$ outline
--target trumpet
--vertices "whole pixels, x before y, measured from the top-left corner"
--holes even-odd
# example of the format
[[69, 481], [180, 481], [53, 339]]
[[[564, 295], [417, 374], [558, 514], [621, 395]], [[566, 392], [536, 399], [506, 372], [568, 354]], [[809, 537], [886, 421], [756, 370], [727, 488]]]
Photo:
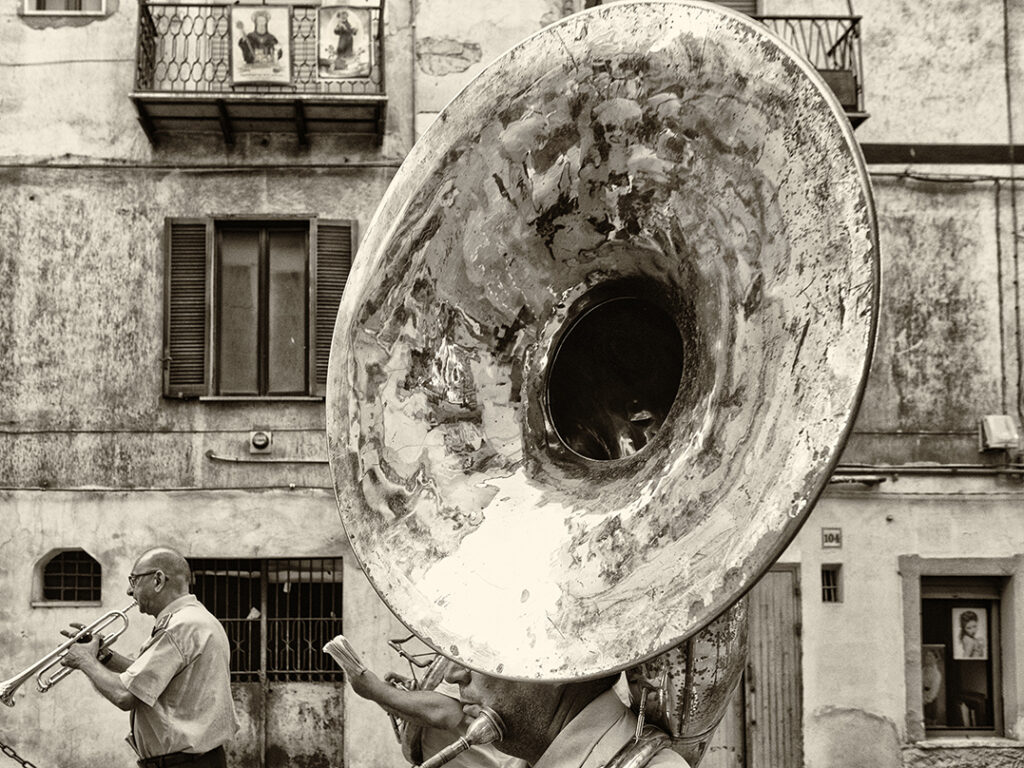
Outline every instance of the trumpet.
[[105, 649], [112, 645], [129, 626], [127, 612], [137, 605], [133, 600], [129, 605], [122, 609], [108, 612], [90, 624], [78, 630], [75, 635], [59, 645], [52, 651], [18, 674], [0, 684], [0, 702], [10, 707], [16, 705], [12, 694], [31, 677], [35, 676], [39, 692], [44, 693], [73, 671], [69, 666], [50, 672], [53, 667], [58, 666], [70, 647], [79, 642], [88, 642], [92, 636], [116, 622], [121, 622], [121, 626], [110, 634], [103, 637], [100, 648]]

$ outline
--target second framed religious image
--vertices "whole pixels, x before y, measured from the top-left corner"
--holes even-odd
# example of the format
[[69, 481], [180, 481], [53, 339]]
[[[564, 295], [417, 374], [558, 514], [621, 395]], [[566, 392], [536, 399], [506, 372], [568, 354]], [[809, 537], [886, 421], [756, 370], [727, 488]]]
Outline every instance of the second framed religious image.
[[342, 79], [365, 78], [370, 76], [372, 65], [372, 34], [370, 8], [351, 5], [331, 5], [321, 7], [318, 12], [318, 76], [323, 79]]

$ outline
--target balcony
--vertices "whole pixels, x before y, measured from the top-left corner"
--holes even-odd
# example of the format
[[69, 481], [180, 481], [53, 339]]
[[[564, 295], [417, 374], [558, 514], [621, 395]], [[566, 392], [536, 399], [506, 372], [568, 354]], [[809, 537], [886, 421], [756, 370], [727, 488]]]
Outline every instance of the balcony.
[[754, 16], [804, 56], [821, 75], [836, 95], [854, 129], [869, 116], [864, 109], [862, 64], [860, 38], [860, 16]]
[[241, 133], [287, 133], [295, 135], [300, 146], [308, 146], [310, 136], [318, 134], [367, 135], [379, 144], [384, 134], [387, 99], [384, 85], [383, 0], [374, 5], [347, 8], [342, 22], [338, 10], [309, 5], [277, 6], [140, 3], [135, 84], [131, 95], [142, 129], [155, 147], [164, 135], [219, 133], [229, 147]]

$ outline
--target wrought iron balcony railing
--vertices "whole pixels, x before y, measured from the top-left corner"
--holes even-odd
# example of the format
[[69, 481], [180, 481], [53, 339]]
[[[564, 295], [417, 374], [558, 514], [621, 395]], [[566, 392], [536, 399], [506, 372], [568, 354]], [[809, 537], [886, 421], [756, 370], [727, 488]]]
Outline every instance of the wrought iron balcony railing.
[[867, 117], [864, 110], [860, 26], [861, 16], [756, 16], [759, 20], [803, 55], [819, 71], [835, 93], [855, 127]]
[[[277, 15], [267, 22], [266, 6], [144, 2], [140, 3], [134, 99], [144, 128], [154, 144], [159, 131], [191, 132], [218, 128], [230, 143], [237, 130], [297, 130], [302, 140], [308, 132], [372, 133], [380, 137], [386, 103], [383, 40], [383, 0], [374, 6], [350, 8], [348, 43], [345, 69], [337, 67], [342, 58], [339, 19], [322, 16], [328, 10], [308, 4], [273, 8]], [[263, 34], [271, 33], [274, 47], [254, 51], [249, 41], [256, 34], [259, 17], [263, 16]]]
[[[255, 30], [256, 18], [266, 6], [144, 2], [140, 3], [135, 88], [132, 95], [144, 130], [155, 145], [159, 133], [219, 130], [230, 145], [240, 131], [294, 131], [304, 144], [309, 133], [326, 132], [383, 135], [385, 108], [384, 0], [368, 0], [376, 5], [352, 8], [353, 22], [362, 37], [358, 50], [351, 50], [359, 70], [339, 70], [332, 56], [340, 60], [340, 22], [323, 14], [338, 12], [314, 5], [277, 6], [274, 21], [279, 37], [280, 71], [261, 77], [242, 71], [245, 29]], [[762, 16], [756, 17], [805, 56], [827, 81], [855, 126], [865, 119], [859, 16]]]

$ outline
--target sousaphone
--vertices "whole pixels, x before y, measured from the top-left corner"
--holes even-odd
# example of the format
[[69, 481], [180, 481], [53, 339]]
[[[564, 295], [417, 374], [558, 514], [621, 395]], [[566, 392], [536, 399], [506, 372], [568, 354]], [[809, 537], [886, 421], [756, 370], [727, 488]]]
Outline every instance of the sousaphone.
[[470, 668], [508, 678], [553, 681], [593, 677], [651, 662], [695, 639], [723, 613], [721, 638], [735, 646], [743, 636], [741, 598], [789, 544], [830, 478], [860, 402], [874, 340], [879, 282], [877, 234], [869, 181], [853, 132], [835, 97], [810, 65], [757, 21], [721, 7], [695, 1], [608, 4], [562, 20], [527, 39], [488, 66], [440, 114], [402, 163], [366, 232], [344, 294], [331, 350], [326, 415], [331, 466], [343, 524], [367, 577], [393, 612], [430, 647]]

